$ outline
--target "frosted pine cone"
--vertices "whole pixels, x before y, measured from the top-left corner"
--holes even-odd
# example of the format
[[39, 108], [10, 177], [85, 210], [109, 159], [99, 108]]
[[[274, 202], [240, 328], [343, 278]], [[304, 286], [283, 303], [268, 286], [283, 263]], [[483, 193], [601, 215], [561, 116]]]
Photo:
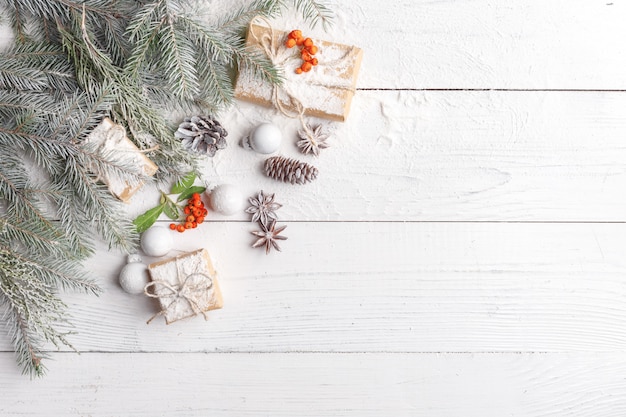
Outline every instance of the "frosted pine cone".
[[206, 154], [212, 158], [218, 150], [226, 148], [227, 144], [225, 138], [228, 134], [226, 130], [222, 127], [220, 123], [212, 117], [194, 116], [190, 118], [185, 118], [175, 133], [175, 137], [181, 139], [184, 147], [191, 151]]
[[318, 174], [318, 169], [304, 162], [279, 156], [266, 159], [264, 167], [266, 175], [273, 179], [294, 184], [302, 184], [314, 180]]

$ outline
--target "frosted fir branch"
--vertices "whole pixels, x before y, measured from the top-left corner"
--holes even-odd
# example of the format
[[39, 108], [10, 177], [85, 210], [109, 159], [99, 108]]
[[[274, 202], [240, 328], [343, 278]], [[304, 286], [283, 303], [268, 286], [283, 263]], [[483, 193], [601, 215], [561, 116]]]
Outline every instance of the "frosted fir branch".
[[39, 223], [25, 219], [27, 221], [19, 221], [13, 215], [5, 219], [3, 230], [3, 239], [7, 239], [15, 244], [20, 244], [33, 250], [41, 251], [54, 254], [56, 256], [72, 257], [76, 256], [69, 245], [64, 239], [64, 234], [57, 230], [46, 227], [45, 223]]
[[[76, 216], [69, 217], [63, 210], [73, 207], [73, 193], [58, 189], [55, 184], [44, 182], [38, 185], [30, 185], [16, 193], [19, 197], [16, 202], [5, 200], [5, 211], [0, 221], [3, 226], [3, 233], [0, 233], [0, 239], [23, 248], [37, 249], [40, 253], [54, 253], [56, 257], [76, 259], [83, 259], [94, 251], [90, 242], [93, 238], [92, 233], [84, 228], [81, 222], [83, 219]], [[54, 209], [63, 205], [63, 209]], [[24, 178], [28, 177], [25, 172]]]
[[22, 161], [16, 154], [4, 154], [2, 164], [0, 164], [0, 198], [14, 205], [34, 209], [24, 197], [22, 190], [28, 185], [28, 174]]
[[28, 172], [17, 155], [5, 154], [3, 158], [3, 163], [0, 167], [0, 199], [7, 203], [2, 220], [2, 228], [0, 232], [0, 237], [19, 241], [27, 247], [34, 246], [43, 251], [52, 251], [59, 255], [72, 256], [72, 250], [64, 241], [64, 234], [44, 213], [39, 200], [41, 193], [31, 189]]
[[29, 187], [28, 174], [21, 162], [13, 155], [3, 155], [4, 162], [0, 167], [0, 199], [7, 203], [3, 218], [1, 220], [0, 239], [17, 244], [27, 248], [31, 247], [46, 253], [53, 253], [57, 256], [73, 257], [76, 253], [71, 245], [66, 241], [64, 232], [45, 215], [38, 200], [42, 193], [33, 191]]
[[[51, 44], [47, 42], [26, 42], [17, 45], [0, 54], [0, 77], [5, 66], [10, 70], [25, 69], [38, 70], [41, 81], [45, 84], [41, 88], [37, 87], [36, 90], [57, 91], [68, 92], [76, 90], [77, 86], [74, 77], [74, 72], [63, 51], [58, 45]], [[13, 90], [9, 85], [4, 88], [10, 88]]]
[[199, 64], [203, 66], [204, 70], [202, 76], [203, 94], [198, 95], [195, 100], [199, 104], [212, 112], [225, 105], [232, 103], [234, 93], [231, 80], [228, 75], [226, 68], [218, 63], [212, 62], [204, 57], [200, 57]]
[[[112, 86], [115, 96], [124, 98], [124, 100], [118, 100], [113, 109], [115, 120], [127, 127], [130, 134], [142, 146], [153, 147], [155, 143], [142, 142], [144, 135], [153, 138], [158, 145], [156, 149], [147, 155], [159, 168], [155, 176], [158, 181], [172, 176], [176, 176], [194, 169], [198, 163], [198, 157], [186, 151], [174, 137], [174, 128], [168, 125], [158, 111], [158, 104], [151, 102], [142, 89], [134, 85], [129, 85], [127, 79], [123, 81]], [[172, 95], [172, 102], [181, 106], [187, 103]]]
[[62, 259], [58, 257], [50, 255], [43, 255], [32, 251], [25, 253], [10, 250], [6, 244], [0, 244], [0, 249], [8, 253], [12, 259], [24, 265], [31, 270], [31, 274], [43, 283], [51, 288], [77, 291], [88, 294], [97, 295], [101, 294], [101, 289], [82, 267], [78, 259]]
[[[90, 94], [95, 95], [102, 88], [100, 84], [107, 83], [110, 87], [115, 103], [114, 113], [131, 129], [131, 136], [137, 137], [145, 132], [157, 138], [165, 146], [156, 152], [157, 157], [155, 161], [160, 168], [159, 176], [175, 174], [181, 169], [180, 162], [187, 166], [195, 166], [195, 159], [187, 153], [183, 153], [178, 144], [169, 139], [173, 134], [173, 130], [164, 123], [162, 116], [155, 111], [155, 106], [147, 100], [138, 81], [122, 70], [112, 65], [110, 58], [97, 49], [96, 45], [91, 41], [92, 36], [90, 31], [81, 20], [80, 28], [81, 36], [76, 43], [76, 38], [71, 29], [65, 28], [61, 29], [66, 47], [77, 67], [92, 68], [91, 70], [85, 69], [85, 74], [82, 78]], [[98, 75], [98, 79], [94, 78], [94, 73]]]
[[216, 28], [219, 31], [229, 31], [241, 36], [243, 31], [254, 17], [261, 16], [268, 18], [280, 16], [281, 11], [285, 8], [285, 4], [284, 0], [255, 0], [249, 4], [241, 7], [232, 13], [226, 15], [221, 18]]
[[62, 138], [65, 142], [76, 145], [85, 139], [92, 129], [100, 123], [104, 114], [108, 113], [115, 102], [115, 98], [112, 93], [111, 89], [107, 86], [103, 86], [96, 95], [80, 94], [74, 95], [66, 103], [67, 110], [58, 117], [53, 117], [47, 125], [52, 131], [49, 136]]
[[45, 368], [42, 362], [46, 357], [43, 351], [43, 344], [47, 341], [58, 346], [62, 344], [72, 347], [66, 338], [67, 333], [59, 330], [58, 326], [67, 322], [67, 307], [56, 295], [53, 288], [38, 278], [29, 263], [22, 263], [19, 255], [6, 248], [0, 247], [0, 305], [4, 311], [4, 317], [8, 319], [10, 336], [14, 345], [18, 361], [24, 372], [34, 376], [39, 376], [43, 375]]
[[4, 13], [8, 14], [9, 20], [10, 25], [13, 31], [17, 43], [23, 43], [28, 41], [29, 39], [26, 28], [27, 22], [20, 9], [20, 6], [15, 1], [13, 5], [14, 9], [12, 10], [5, 6], [1, 8], [4, 15]]
[[106, 186], [98, 182], [96, 177], [92, 174], [88, 168], [80, 164], [80, 160], [72, 156], [68, 158], [67, 168], [63, 175], [56, 177], [52, 180], [74, 190], [74, 200], [76, 204], [80, 204], [84, 217], [90, 221], [90, 225], [95, 228], [110, 248], [117, 247], [129, 252], [136, 248], [137, 235], [131, 222], [121, 212], [120, 202], [113, 197]]
[[44, 167], [50, 169], [48, 164], [58, 158], [66, 159], [81, 152], [77, 145], [87, 132], [99, 122], [103, 112], [107, 111], [112, 104], [111, 97], [104, 92], [98, 96], [94, 97], [83, 94], [73, 96], [64, 101], [59, 102], [59, 107], [56, 112], [45, 119], [46, 123], [37, 125], [30, 129], [24, 125], [0, 127], [0, 145], [10, 148], [15, 146], [31, 151]]
[[[198, 163], [198, 157], [186, 151], [174, 137], [174, 128], [168, 125], [157, 110], [159, 106], [148, 99], [138, 86], [119, 84], [113, 86], [116, 96], [126, 98], [123, 100], [119, 100], [113, 110], [115, 120], [127, 127], [130, 134], [142, 147], [153, 147], [155, 142], [158, 146], [147, 155], [159, 168], [155, 176], [157, 180], [165, 179], [172, 176], [176, 176], [195, 168]], [[172, 96], [172, 101], [181, 105], [184, 101]], [[144, 137], [152, 138], [150, 142], [144, 141]]]
[[156, 62], [173, 94], [183, 100], [189, 100], [199, 92], [196, 59], [197, 51], [187, 34], [179, 30], [177, 23], [180, 13], [180, 7], [175, 1], [167, 2], [162, 0], [151, 4], [145, 5], [130, 22], [126, 32], [133, 46], [125, 71], [135, 77], [144, 67], [152, 61]]
[[3, 158], [3, 163], [0, 167], [0, 199], [6, 203], [6, 207], [0, 222], [2, 226], [0, 233], [0, 241], [9, 246], [27, 248], [43, 253], [54, 254], [55, 257], [68, 258], [82, 257], [83, 253], [88, 253], [82, 244], [78, 244], [60, 227], [58, 223], [51, 220], [52, 212], [46, 213], [40, 198], [60, 196], [49, 185], [44, 189], [32, 188], [28, 173], [17, 155], [5, 154]]
[[151, 30], [146, 32], [141, 38], [136, 40], [124, 69], [126, 73], [135, 78], [141, 76], [140, 72], [150, 65], [149, 60], [151, 56], [157, 52], [157, 48], [160, 39], [159, 34], [162, 27], [165, 23], [165, 19], [161, 19]]
[[160, 31], [160, 43], [169, 46], [162, 49], [159, 62], [161, 70], [165, 77], [173, 94], [183, 99], [191, 99], [199, 93], [199, 89], [197, 73], [196, 51], [191, 42], [183, 33], [179, 32], [173, 24], [165, 24]]
[[71, 28], [63, 25], [57, 21], [57, 28], [61, 37], [61, 44], [66, 55], [74, 68], [75, 77], [78, 85], [81, 89], [88, 93], [93, 93], [99, 89], [104, 77], [100, 70], [89, 57], [88, 47], [82, 43], [81, 36], [73, 32]]
[[35, 330], [30, 330], [28, 321], [20, 312], [14, 301], [10, 298], [0, 292], [0, 309], [5, 311], [0, 318], [9, 324], [9, 336], [14, 347], [17, 363], [22, 369], [22, 374], [28, 374], [32, 377], [41, 377], [45, 374], [46, 368], [42, 361], [49, 358], [42, 349], [43, 342], [37, 334]]
[[36, 17], [53, 19], [64, 18], [68, 18], [71, 12], [80, 12], [85, 11], [101, 18], [105, 18], [109, 17], [116, 18], [122, 17], [121, 11], [115, 7], [116, 2], [108, 0], [86, 0], [82, 1], [64, 0], [19, 0], [19, 7], [17, 1], [2, 0], [8, 9], [18, 10]]
[[[55, 204], [56, 210], [59, 220], [60, 226], [64, 231], [67, 242], [72, 248], [73, 252], [80, 258], [85, 259], [95, 253], [95, 244], [94, 246], [95, 237], [91, 230], [86, 230], [83, 223], [84, 219], [82, 216], [82, 212], [73, 201], [73, 193], [69, 190], [58, 189], [58, 192], [51, 195], [51, 199]], [[56, 183], [49, 187], [59, 187]]]
[[7, 120], [13, 119], [24, 112], [38, 112], [52, 114], [56, 109], [56, 102], [59, 98], [43, 92], [35, 91], [26, 91], [20, 92], [13, 90], [0, 90], [0, 118]]
[[311, 22], [311, 26], [315, 26], [319, 23], [321, 23], [324, 29], [328, 29], [332, 24], [335, 18], [335, 16], [330, 7], [321, 0], [293, 0], [296, 8], [303, 16], [307, 21]]
[[141, 40], [151, 36], [155, 31], [155, 26], [162, 20], [162, 16], [164, 12], [164, 1], [163, 0], [145, 4], [140, 9], [135, 12], [126, 29], [125, 34], [129, 42], [133, 43], [137, 43]]
[[[57, 170], [58, 165], [52, 165], [53, 169], [48, 169], [52, 179], [60, 189], [71, 189], [70, 199], [76, 194], [81, 195], [86, 217], [99, 219], [100, 231], [110, 245], [118, 245], [131, 250], [133, 246], [129, 241], [134, 239], [130, 222], [125, 228], [116, 220], [124, 216], [114, 208], [114, 204], [119, 204], [116, 200], [103, 198], [103, 192], [97, 187], [87, 187], [83, 184], [71, 184], [67, 182], [67, 171], [94, 168], [99, 172], [137, 182], [143, 178], [134, 163], [129, 158], [125, 161], [96, 152], [80, 145], [84, 137], [100, 120], [101, 114], [110, 108], [110, 97], [104, 92], [95, 98], [84, 95], [77, 95], [63, 103], [64, 110], [53, 115], [45, 125], [44, 132], [31, 133], [27, 130], [8, 130], [0, 127], [0, 143], [13, 144], [23, 139], [22, 146], [37, 154], [39, 160], [52, 161], [60, 157], [65, 163], [62, 171]], [[44, 249], [40, 241], [31, 240], [31, 245]], [[83, 172], [81, 176], [86, 182], [88, 176]], [[14, 237], [27, 235], [15, 233]], [[110, 193], [106, 190], [105, 196], [109, 197]], [[97, 195], [88, 196], [90, 191]], [[92, 183], [96, 179], [89, 179]]]
[[0, 147], [7, 149], [15, 148], [22, 150], [30, 151], [40, 165], [49, 171], [54, 171], [57, 166], [56, 158], [66, 158], [73, 152], [75, 147], [64, 141], [28, 132], [23, 130], [23, 124], [16, 127], [9, 127], [7, 128], [0, 126]]
[[140, 75], [139, 83], [142, 87], [144, 94], [144, 99], [152, 105], [157, 110], [157, 114], [162, 114], [163, 111], [181, 111], [185, 113], [193, 111], [193, 105], [187, 100], [178, 100], [166, 86], [166, 82], [162, 74], [154, 68], [152, 64], [147, 64]]
[[271, 84], [277, 85], [281, 85], [283, 81], [283, 77], [279, 70], [275, 67], [269, 58], [264, 54], [258, 51], [246, 48], [242, 41], [242, 43], [235, 50], [234, 54], [237, 68], [241, 71], [249, 71], [256, 77]]
[[46, 42], [27, 42], [14, 45], [6, 51], [1, 54], [5, 59], [12, 59], [19, 60], [24, 66], [31, 67], [38, 67], [45, 64], [47, 59], [54, 57], [60, 57], [65, 58], [62, 48], [57, 45]]
[[124, 65], [130, 51], [130, 44], [125, 35], [126, 21], [119, 19], [112, 19], [97, 19], [91, 23], [95, 26], [96, 41], [104, 49], [110, 51], [111, 58], [116, 66], [121, 67]]
[[117, 101], [113, 109], [120, 121], [128, 125], [130, 132], [135, 138], [142, 133], [148, 133], [153, 136], [159, 141], [173, 134], [163, 119], [157, 112], [152, 104], [149, 100], [137, 86], [123, 85], [112, 85], [116, 97], [125, 97], [124, 101]]
[[87, 91], [93, 91], [92, 89], [98, 87], [98, 82], [103, 82], [114, 78], [120, 73], [119, 68], [114, 65], [111, 58], [107, 52], [101, 50], [95, 40], [96, 36], [93, 32], [91, 28], [87, 26], [85, 13], [80, 14], [73, 11], [71, 18], [67, 24], [63, 24], [58, 21], [57, 27], [61, 36], [64, 49], [73, 61], [76, 69], [84, 69], [77, 73], [84, 81], [84, 85], [88, 87]]
[[41, 91], [47, 89], [47, 80], [44, 74], [40, 70], [22, 66], [20, 63], [10, 59], [3, 59], [0, 63], [0, 89], [11, 90], [32, 90]]
[[233, 59], [234, 47], [238, 41], [238, 37], [225, 31], [218, 30], [208, 27], [204, 23], [187, 16], [179, 16], [177, 20], [177, 26], [183, 31], [188, 34], [197, 46], [199, 51], [202, 51], [202, 55], [209, 55], [211, 60], [219, 63], [226, 64], [232, 63]]

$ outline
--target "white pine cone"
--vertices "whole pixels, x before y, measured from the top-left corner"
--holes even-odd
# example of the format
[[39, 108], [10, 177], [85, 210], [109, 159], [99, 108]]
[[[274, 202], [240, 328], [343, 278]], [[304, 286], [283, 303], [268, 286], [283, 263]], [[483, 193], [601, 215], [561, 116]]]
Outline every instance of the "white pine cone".
[[225, 138], [228, 134], [218, 121], [212, 117], [192, 116], [194, 117], [184, 119], [175, 133], [175, 137], [181, 139], [182, 145], [187, 149], [194, 152], [206, 154], [212, 158], [218, 150], [226, 148], [227, 144]]
[[313, 180], [318, 176], [318, 169], [304, 162], [279, 156], [266, 159], [264, 166], [266, 174], [273, 179], [294, 184], [304, 184]]

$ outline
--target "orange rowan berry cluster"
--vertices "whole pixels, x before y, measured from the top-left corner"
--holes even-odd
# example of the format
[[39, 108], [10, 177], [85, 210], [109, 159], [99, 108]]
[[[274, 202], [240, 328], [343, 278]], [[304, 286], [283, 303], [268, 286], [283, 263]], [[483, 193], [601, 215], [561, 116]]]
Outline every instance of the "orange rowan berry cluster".
[[175, 230], [181, 233], [188, 229], [196, 228], [199, 224], [203, 223], [208, 211], [205, 207], [204, 203], [202, 202], [200, 194], [194, 193], [187, 203], [183, 210], [185, 217], [184, 222], [179, 224], [171, 223], [169, 226], [171, 230]]
[[292, 48], [296, 46], [300, 47], [302, 60], [304, 61], [300, 67], [296, 68], [295, 72], [298, 74], [311, 71], [312, 67], [318, 65], [318, 59], [313, 56], [318, 52], [318, 47], [313, 42], [311, 38], [304, 38], [302, 34], [301, 30], [293, 30], [288, 35], [285, 45], [288, 48]]

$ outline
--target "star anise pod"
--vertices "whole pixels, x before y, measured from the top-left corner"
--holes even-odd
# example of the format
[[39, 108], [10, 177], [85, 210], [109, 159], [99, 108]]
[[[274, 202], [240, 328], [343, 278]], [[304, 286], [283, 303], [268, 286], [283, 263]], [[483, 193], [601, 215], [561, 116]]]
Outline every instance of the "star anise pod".
[[305, 154], [313, 153], [315, 156], [319, 156], [320, 149], [328, 148], [329, 146], [326, 142], [329, 136], [326, 134], [322, 133], [322, 124], [312, 128], [309, 124], [305, 124], [303, 129], [298, 130], [298, 135], [300, 139], [297, 143], [298, 148]]
[[288, 226], [282, 226], [276, 229], [276, 220], [272, 220], [270, 224], [268, 225], [261, 223], [260, 224], [262, 231], [256, 231], [250, 232], [259, 238], [253, 243], [252, 247], [254, 248], [258, 247], [265, 246], [266, 254], [268, 254], [272, 248], [276, 249], [277, 251], [281, 251], [281, 250], [276, 240], [285, 240], [288, 238], [279, 234]]
[[251, 206], [246, 209], [246, 213], [252, 214], [252, 222], [258, 221], [263, 225], [268, 226], [270, 220], [277, 220], [278, 218], [275, 211], [282, 207], [281, 204], [274, 202], [275, 194], [268, 195], [264, 195], [263, 191], [260, 191], [256, 197], [252, 197], [248, 199]]

